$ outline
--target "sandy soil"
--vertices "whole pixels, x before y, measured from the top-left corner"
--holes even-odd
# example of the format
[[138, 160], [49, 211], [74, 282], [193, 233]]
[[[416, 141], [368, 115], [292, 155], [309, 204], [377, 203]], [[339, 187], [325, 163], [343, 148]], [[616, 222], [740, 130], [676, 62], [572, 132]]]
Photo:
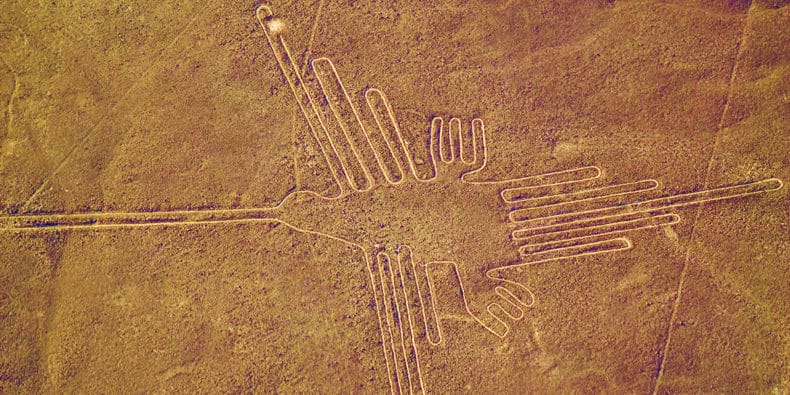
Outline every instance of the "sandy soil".
[[[172, 392], [701, 393], [790, 393], [790, 197], [777, 180], [790, 181], [790, 5], [780, 0], [562, 1], [272, 1], [274, 17], [259, 23], [256, 2], [169, 2], [123, 1], [39, 2], [10, 1], [0, 20], [0, 392]], [[522, 224], [614, 207], [631, 221], [539, 234]], [[315, 112], [291, 90], [294, 75], [281, 68], [280, 39], [286, 40], [305, 87], [315, 96]], [[308, 60], [330, 58], [351, 102], [346, 102], [328, 67]], [[108, 212], [111, 217], [66, 219], [41, 215]], [[704, 204], [671, 205], [693, 191]], [[405, 145], [401, 146], [382, 99], [384, 93]], [[462, 146], [468, 148], [449, 165], [440, 156]], [[334, 157], [317, 122], [324, 122], [337, 152]], [[721, 187], [728, 198], [714, 201], [705, 191]], [[460, 142], [442, 140], [459, 125]], [[639, 201], [664, 206], [644, 211]], [[548, 173], [543, 178], [511, 181], [520, 177]], [[484, 121], [487, 150], [479, 144]], [[338, 137], [345, 126], [351, 144]]]

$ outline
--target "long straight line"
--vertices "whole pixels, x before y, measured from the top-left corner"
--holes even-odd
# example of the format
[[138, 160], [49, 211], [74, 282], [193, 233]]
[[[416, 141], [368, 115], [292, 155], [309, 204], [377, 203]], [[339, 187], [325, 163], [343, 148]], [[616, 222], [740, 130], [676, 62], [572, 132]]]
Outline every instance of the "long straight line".
[[[185, 26], [151, 63], [145, 71], [124, 93], [118, 101], [105, 116], [101, 119], [87, 132], [81, 138], [49, 173], [41, 182], [34, 192], [27, 199], [19, 211], [24, 213], [37, 196], [49, 182], [52, 176], [60, 171], [68, 160], [72, 157], [79, 147], [83, 146], [99, 127], [103, 123], [107, 120], [108, 115], [114, 112], [121, 104], [125, 102], [130, 93], [146, 78], [161, 61], [170, 49], [199, 17], [202, 13], [196, 12]], [[47, 312], [42, 331], [44, 337], [39, 364], [47, 377], [46, 384], [51, 388], [55, 387], [51, 364], [47, 357], [51, 346], [50, 335], [53, 317], [56, 309], [54, 305], [55, 294], [58, 281], [59, 262], [52, 262], [51, 280], [52, 284], [47, 295]], [[203, 10], [207, 9], [207, 6], [203, 6]]]
[[[660, 359], [658, 375], [652, 393], [656, 395], [664, 375], [672, 338], [674, 323], [676, 321], [682, 295], [682, 292], [688, 270], [698, 222], [701, 215], [704, 204], [700, 204], [697, 209], [691, 225], [691, 233], [688, 247], [685, 254], [684, 262], [679, 279], [673, 307], [667, 327], [666, 338]], [[741, 36], [737, 44], [736, 53], [732, 68], [728, 86], [728, 90], [718, 124], [716, 133], [714, 137], [714, 142], [706, 170], [704, 181], [703, 188], [707, 188], [712, 170], [716, 152], [720, 141], [721, 132], [724, 128], [726, 116], [728, 114], [733, 93], [733, 88], [737, 75], [739, 61], [742, 54], [749, 25], [749, 17], [754, 5], [753, 0], [748, 7]]]
[[[40, 182], [35, 190], [25, 201], [19, 210], [20, 214], [26, 212], [31, 204], [50, 182], [53, 176], [60, 172], [81, 146], [82, 147], [108, 119], [109, 115], [113, 113], [122, 104], [126, 102], [129, 96], [138, 86], [143, 81], [148, 77], [161, 62], [165, 55], [192, 25], [202, 13], [195, 11], [193, 16], [185, 26], [173, 39], [168, 45], [163, 48], [159, 54], [141, 76], [137, 78], [134, 82], [123, 94], [116, 104], [87, 132], [81, 137], [79, 141], [72, 146], [69, 151], [47, 175]], [[203, 6], [201, 10], [206, 10], [208, 6]]]
[[[317, 6], [311, 30], [303, 57], [303, 63], [301, 69], [302, 76], [306, 75], [312, 45], [319, 21], [322, 9], [324, 4], [324, 0], [320, 0]], [[298, 154], [295, 150], [293, 153], [293, 160], [295, 184], [296, 190], [301, 190], [301, 181], [299, 177], [298, 164]], [[295, 148], [297, 144], [296, 111], [296, 107], [292, 114], [292, 143]]]
[[[305, 76], [309, 62], [309, 58], [311, 54], [311, 49], [317, 29], [322, 10], [324, 4], [324, 0], [320, 0], [317, 6], [311, 30], [303, 57], [303, 62], [301, 70], [302, 76]], [[297, 159], [296, 153], [294, 153], [294, 169], [296, 176], [296, 186], [298, 190], [301, 187], [298, 176]], [[297, 138], [295, 125], [296, 123], [296, 113], [294, 110], [294, 144]]]
[[319, 0], [319, 4], [317, 6], [315, 15], [313, 19], [313, 22], [309, 36], [307, 45], [303, 55], [303, 62], [301, 70], [303, 77], [306, 73], [313, 44], [314, 41], [325, 0]]
[[297, 112], [298, 110], [295, 106], [293, 109], [292, 107], [291, 128], [292, 139], [291, 144], [293, 149], [292, 154], [295, 190], [301, 190], [301, 183], [299, 175], [299, 167], [298, 162], [299, 150], [297, 130], [296, 126], [297, 120]]

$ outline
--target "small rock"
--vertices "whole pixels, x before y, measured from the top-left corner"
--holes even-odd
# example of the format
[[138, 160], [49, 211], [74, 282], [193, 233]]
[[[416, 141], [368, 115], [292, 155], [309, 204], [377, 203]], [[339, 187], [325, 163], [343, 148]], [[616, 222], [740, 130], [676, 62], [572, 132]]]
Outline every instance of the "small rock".
[[283, 33], [287, 30], [288, 25], [286, 21], [280, 18], [275, 18], [271, 17], [273, 18], [268, 18], [265, 22], [267, 27], [269, 31], [273, 36], [277, 36]]

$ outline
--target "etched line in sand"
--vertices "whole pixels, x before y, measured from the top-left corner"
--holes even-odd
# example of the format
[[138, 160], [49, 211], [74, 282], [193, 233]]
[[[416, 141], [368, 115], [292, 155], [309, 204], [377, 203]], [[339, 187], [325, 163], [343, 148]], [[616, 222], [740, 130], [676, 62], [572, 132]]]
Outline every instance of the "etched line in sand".
[[[30, 212], [30, 207], [51, 183], [53, 177], [60, 173], [65, 167], [70, 159], [74, 157], [80, 148], [85, 146], [90, 138], [108, 121], [108, 116], [104, 116], [96, 122], [93, 126], [80, 136], [79, 140], [69, 148], [67, 153], [63, 157], [58, 160], [56, 165], [48, 170], [48, 174], [43, 179], [39, 180], [37, 186], [21, 206], [19, 210], [20, 213]], [[202, 12], [196, 12], [185, 25], [161, 51], [146, 69], [129, 87], [107, 113], [110, 114], [114, 112], [124, 104], [130, 100], [130, 95], [151, 75], [152, 75], [166, 55], [170, 50], [190, 28], [202, 14]], [[208, 7], [203, 7], [201, 11], [211, 9]]]
[[[733, 62], [726, 95], [710, 155], [706, 168], [703, 186], [707, 188], [709, 184], [709, 180], [712, 173], [717, 151], [722, 133], [733, 97], [735, 83], [738, 73], [739, 61], [744, 50], [749, 31], [751, 16], [756, 7], [756, 2], [751, 0], [746, 14], [742, 32], [737, 44], [735, 58]], [[676, 294], [667, 326], [664, 344], [659, 354], [659, 363], [657, 375], [652, 391], [653, 395], [658, 394], [665, 372], [669, 350], [672, 343], [673, 332], [683, 294], [683, 288], [691, 260], [691, 254], [693, 249], [689, 248], [686, 252], [681, 272], [679, 276]], [[699, 206], [692, 220], [690, 241], [694, 243], [696, 236], [696, 227], [702, 212], [703, 207]]]
[[[316, 141], [322, 154], [328, 165], [334, 181], [340, 187], [340, 194], [349, 185], [353, 186], [353, 182], [342, 169], [343, 165], [329, 136], [323, 117], [310, 93], [305, 87], [302, 76], [296, 63], [283, 36], [282, 27], [286, 24], [274, 17], [270, 7], [264, 5], [257, 7], [256, 16], [277, 62], [290, 89], [307, 123], [312, 136]], [[341, 181], [345, 179], [348, 184]]]
[[[619, 235], [638, 230], [675, 225], [681, 221], [681, 217], [669, 211], [675, 208], [750, 196], [778, 190], [783, 186], [781, 180], [773, 178], [760, 181], [642, 200], [638, 196], [655, 189], [658, 183], [654, 180], [644, 180], [639, 182], [584, 190], [545, 197], [522, 197], [515, 200], [508, 218], [515, 228], [510, 235], [523, 257], [531, 261], [536, 259], [534, 255], [552, 250], [573, 251], [574, 246], [584, 245], [592, 239], [602, 236]], [[584, 208], [592, 204], [595, 208]]]
[[[379, 130], [379, 134], [373, 133], [371, 134], [377, 161], [384, 172], [385, 176], [390, 183], [395, 184], [399, 183], [404, 177], [404, 168], [408, 161], [408, 152], [401, 148], [406, 146], [393, 110], [384, 93], [378, 89], [374, 88], [366, 89], [365, 96], [366, 102], [370, 111], [374, 118], [375, 123]], [[385, 154], [378, 154], [383, 151]]]
[[319, 3], [316, 7], [316, 11], [314, 16], [312, 25], [305, 50], [302, 55], [303, 62], [302, 64], [301, 71], [303, 75], [305, 74], [312, 51], [312, 47], [318, 27], [321, 16], [322, 11], [325, 4], [325, 0], [319, 0]]
[[649, 217], [608, 223], [597, 225], [584, 226], [571, 229], [541, 233], [536, 233], [527, 236], [521, 235], [530, 231], [529, 229], [524, 229], [514, 232], [513, 237], [514, 239], [524, 243], [520, 249], [522, 253], [526, 252], [531, 253], [547, 250], [555, 246], [558, 242], [563, 243], [586, 239], [592, 236], [600, 236], [623, 233], [635, 230], [646, 229], [668, 225], [673, 225], [680, 222], [680, 216], [673, 214], [667, 214], [654, 217]]
[[[354, 106], [341, 80], [333, 63], [328, 58], [322, 57], [311, 61], [312, 68], [320, 86], [321, 95], [330, 108], [335, 122], [327, 129], [333, 132], [330, 140], [337, 149], [342, 158], [341, 162], [353, 180], [355, 190], [364, 191], [373, 186], [372, 176], [363, 161], [361, 150], [372, 150], [371, 143], [368, 133], [363, 125], [358, 112]], [[341, 133], [337, 133], [338, 128]]]
[[407, 284], [403, 280], [403, 260], [408, 260], [407, 265], [413, 265], [409, 247], [401, 246], [395, 251], [394, 256], [385, 252], [379, 252], [376, 256], [383, 286], [388, 292], [385, 292], [385, 304], [388, 313], [387, 317], [388, 329], [390, 333], [395, 332], [390, 338], [394, 355], [396, 371], [401, 392], [406, 393], [423, 392], [423, 385], [413, 328], [414, 321], [408, 308]]
[[[534, 295], [530, 290], [519, 283], [494, 277], [487, 274], [491, 279], [500, 281], [502, 285], [497, 286], [494, 290], [500, 301], [486, 304], [484, 308], [477, 306], [468, 298], [462, 270], [455, 261], [434, 261], [427, 264], [427, 268], [438, 265], [449, 265], [455, 277], [459, 288], [460, 298], [467, 313], [482, 327], [494, 335], [500, 338], [506, 337], [510, 331], [509, 321], [518, 321], [524, 317], [524, 309], [532, 306], [535, 300]], [[434, 283], [429, 274], [428, 283], [433, 294]], [[441, 343], [441, 337], [438, 342]]]

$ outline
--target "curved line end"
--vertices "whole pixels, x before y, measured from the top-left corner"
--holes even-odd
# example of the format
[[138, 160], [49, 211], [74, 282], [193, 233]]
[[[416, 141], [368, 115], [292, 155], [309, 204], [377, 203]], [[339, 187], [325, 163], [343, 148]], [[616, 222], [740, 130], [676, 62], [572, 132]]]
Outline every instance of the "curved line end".
[[[256, 17], [257, 17], [262, 20], [268, 17], [269, 17], [273, 16], [273, 12], [271, 8], [268, 4], [264, 3], [259, 5], [258, 5], [256, 9]], [[262, 13], [265, 13], [266, 15], [261, 16]]]

